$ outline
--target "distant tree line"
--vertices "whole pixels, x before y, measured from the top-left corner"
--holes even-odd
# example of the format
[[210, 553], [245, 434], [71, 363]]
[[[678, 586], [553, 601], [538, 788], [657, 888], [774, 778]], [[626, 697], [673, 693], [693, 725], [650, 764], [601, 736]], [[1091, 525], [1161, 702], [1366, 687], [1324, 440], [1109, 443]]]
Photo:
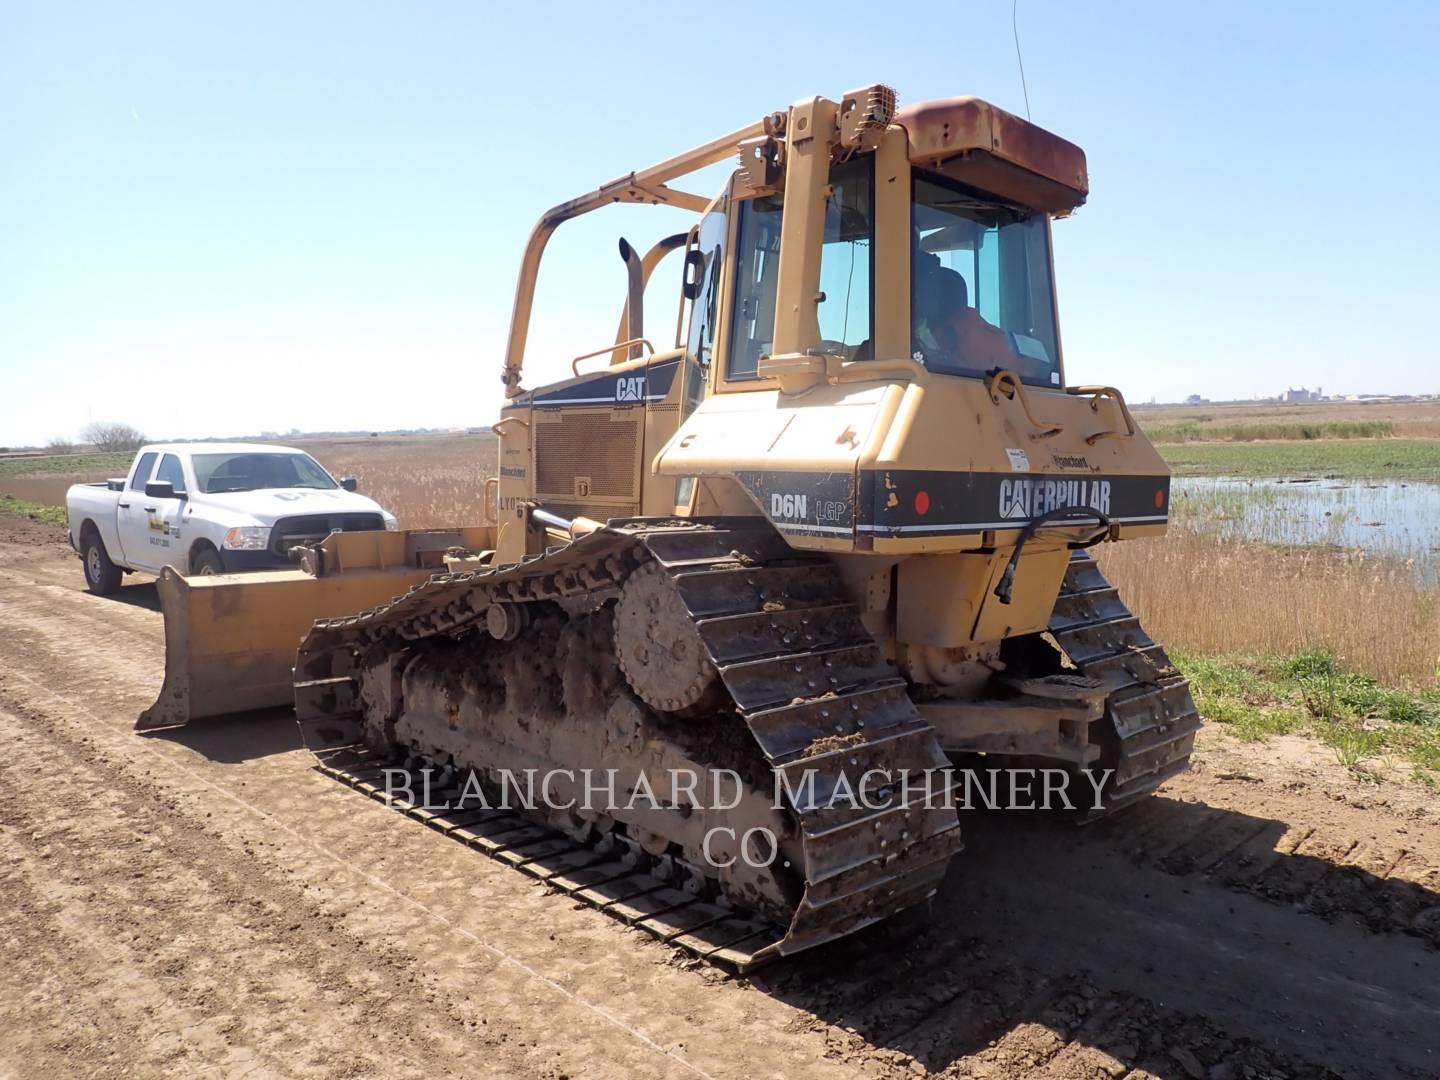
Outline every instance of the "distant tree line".
[[51, 439], [46, 446], [47, 451], [57, 454], [75, 453], [82, 445], [88, 445], [102, 451], [113, 452], [136, 450], [147, 441], [142, 431], [128, 424], [118, 422], [92, 421], [81, 430], [79, 436], [79, 445], [63, 436]]

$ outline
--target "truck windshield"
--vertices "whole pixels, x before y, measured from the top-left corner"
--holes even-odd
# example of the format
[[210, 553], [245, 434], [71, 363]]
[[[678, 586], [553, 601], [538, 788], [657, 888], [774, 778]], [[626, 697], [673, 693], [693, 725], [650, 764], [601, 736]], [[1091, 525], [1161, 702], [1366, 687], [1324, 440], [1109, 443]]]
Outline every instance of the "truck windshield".
[[308, 455], [297, 453], [219, 453], [193, 455], [193, 462], [197, 485], [202, 493], [221, 493], [283, 488], [335, 489], [337, 485], [324, 469]]
[[1008, 368], [1029, 384], [1055, 386], [1061, 383], [1046, 216], [1006, 206], [940, 176], [918, 170], [914, 174], [912, 217], [912, 329], [915, 351], [931, 371], [977, 376], [996, 368]]

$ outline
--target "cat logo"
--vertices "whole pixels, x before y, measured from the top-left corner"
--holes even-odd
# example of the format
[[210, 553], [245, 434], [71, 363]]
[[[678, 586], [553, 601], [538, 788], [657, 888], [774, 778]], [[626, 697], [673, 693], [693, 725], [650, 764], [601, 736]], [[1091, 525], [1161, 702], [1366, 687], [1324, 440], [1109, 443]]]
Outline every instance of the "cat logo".
[[1021, 520], [1040, 516], [1056, 509], [1067, 508], [1092, 509], [1109, 515], [1111, 503], [1111, 482], [1106, 480], [1064, 479], [1007, 479], [1001, 481], [999, 497], [999, 514], [1002, 519]]
[[619, 402], [638, 402], [643, 400], [645, 392], [645, 376], [621, 376], [616, 379], [615, 400]]

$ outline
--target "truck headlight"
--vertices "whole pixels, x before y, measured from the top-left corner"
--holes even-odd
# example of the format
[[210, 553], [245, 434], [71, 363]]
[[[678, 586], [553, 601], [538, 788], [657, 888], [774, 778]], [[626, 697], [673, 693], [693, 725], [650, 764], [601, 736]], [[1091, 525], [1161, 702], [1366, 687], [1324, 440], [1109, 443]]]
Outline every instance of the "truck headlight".
[[226, 533], [223, 544], [225, 548], [233, 550], [265, 550], [268, 546], [271, 531], [270, 527], [249, 526], [232, 528]]
[[382, 514], [385, 530], [390, 531], [399, 531], [398, 521], [396, 517], [387, 512]]

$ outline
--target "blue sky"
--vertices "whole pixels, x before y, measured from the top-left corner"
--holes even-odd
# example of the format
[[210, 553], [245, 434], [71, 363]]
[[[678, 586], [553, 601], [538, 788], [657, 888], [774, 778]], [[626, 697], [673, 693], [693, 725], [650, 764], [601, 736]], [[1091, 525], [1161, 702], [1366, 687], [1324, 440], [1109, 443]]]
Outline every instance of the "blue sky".
[[[469, 425], [493, 420], [516, 269], [529, 227], [546, 207], [814, 93], [829, 95], [878, 80], [895, 85], [903, 102], [971, 92], [1024, 114], [1008, 3], [693, 6], [627, 3], [617, 19], [590, 5], [128, 4], [9, 3], [0, 60], [0, 445], [74, 434], [89, 418], [126, 420], [159, 437], [243, 434], [267, 430]], [[1433, 201], [1440, 161], [1440, 80], [1431, 53], [1440, 30], [1440, 7], [1422, 4], [1082, 4], [1019, 0], [1019, 23], [1033, 119], [1087, 149], [1092, 199], [1056, 230], [1061, 322], [1070, 381], [1116, 383], [1134, 400], [1246, 396], [1317, 383], [1330, 392], [1440, 390], [1433, 319], [1440, 282], [1440, 214]], [[614, 238], [647, 244], [682, 220], [670, 212], [627, 208], [564, 226], [549, 249], [527, 367], [530, 384], [559, 376], [571, 356], [603, 344], [614, 330], [625, 281]], [[669, 338], [671, 281], [651, 295], [651, 335]]]

